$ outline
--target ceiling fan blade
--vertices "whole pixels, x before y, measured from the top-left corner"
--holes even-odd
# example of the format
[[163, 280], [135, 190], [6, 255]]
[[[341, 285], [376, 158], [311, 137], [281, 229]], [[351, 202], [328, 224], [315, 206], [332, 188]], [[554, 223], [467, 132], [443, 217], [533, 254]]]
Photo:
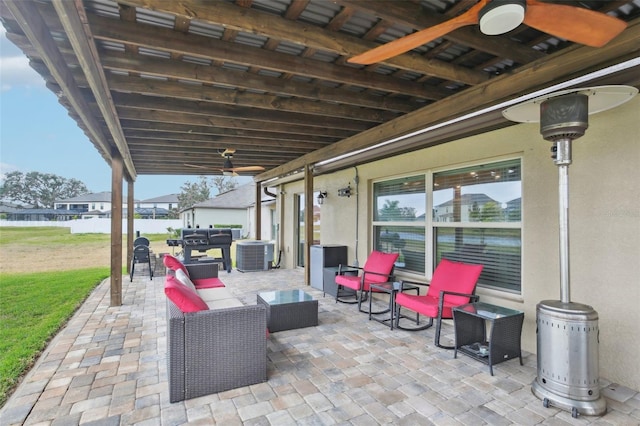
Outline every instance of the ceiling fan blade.
[[260, 166], [245, 166], [241, 167], [235, 167], [230, 170], [233, 171], [238, 172], [257, 171], [264, 171], [265, 169], [264, 167]]
[[489, 0], [481, 0], [462, 14], [444, 22], [397, 39], [355, 56], [347, 60], [346, 62], [364, 65], [370, 65], [404, 53], [443, 36], [461, 27], [478, 23], [478, 16], [481, 9], [487, 4]]
[[208, 167], [199, 165], [191, 164], [189, 164], [185, 163], [184, 166], [187, 167], [203, 169], [208, 169]]
[[627, 24], [623, 21], [611, 16], [584, 8], [567, 5], [544, 3], [537, 0], [527, 0], [527, 7], [524, 20], [525, 24], [531, 27], [554, 36], [592, 47], [602, 47], [619, 34], [626, 28]]

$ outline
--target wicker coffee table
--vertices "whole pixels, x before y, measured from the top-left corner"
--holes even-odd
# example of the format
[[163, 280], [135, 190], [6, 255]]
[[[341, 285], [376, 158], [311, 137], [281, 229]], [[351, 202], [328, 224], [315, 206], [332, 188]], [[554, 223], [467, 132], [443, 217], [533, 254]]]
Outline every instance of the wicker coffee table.
[[310, 295], [301, 290], [284, 290], [278, 291], [261, 292], [257, 296], [257, 303], [265, 305], [267, 309], [267, 326], [270, 332], [274, 332], [307, 327], [318, 325], [318, 301], [313, 299]]

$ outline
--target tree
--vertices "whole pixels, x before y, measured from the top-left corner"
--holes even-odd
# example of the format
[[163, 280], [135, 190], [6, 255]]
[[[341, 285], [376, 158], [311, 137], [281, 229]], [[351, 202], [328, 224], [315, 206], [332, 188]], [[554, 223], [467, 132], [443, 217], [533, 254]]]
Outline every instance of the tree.
[[413, 207], [399, 207], [400, 200], [385, 200], [385, 204], [379, 211], [379, 220], [384, 221], [391, 221], [400, 220], [415, 219], [416, 215], [416, 209]]
[[210, 197], [211, 186], [208, 180], [205, 176], [198, 176], [198, 182], [193, 183], [189, 181], [185, 182], [181, 187], [181, 192], [178, 196], [178, 205], [180, 210], [189, 208], [198, 203], [208, 200]]
[[29, 172], [25, 174], [19, 171], [15, 171], [5, 174], [3, 183], [0, 187], [0, 198], [4, 198], [14, 202], [20, 202], [25, 204], [32, 205], [36, 208], [54, 208], [55, 201], [61, 199], [70, 198], [89, 193], [89, 191], [83, 182], [76, 179], [67, 179], [63, 177], [52, 174], [36, 172]]
[[213, 186], [217, 189], [217, 194], [221, 194], [232, 190], [237, 188], [238, 184], [236, 180], [227, 176], [222, 175], [220, 176], [215, 176], [211, 178], [211, 182]]
[[181, 192], [178, 196], [178, 209], [180, 210], [191, 207], [198, 203], [205, 201], [211, 198], [211, 190], [215, 189], [217, 195], [235, 189], [238, 185], [237, 181], [233, 178], [225, 176], [215, 176], [213, 177], [199, 176], [198, 181], [194, 183], [190, 182], [185, 182], [181, 187]]

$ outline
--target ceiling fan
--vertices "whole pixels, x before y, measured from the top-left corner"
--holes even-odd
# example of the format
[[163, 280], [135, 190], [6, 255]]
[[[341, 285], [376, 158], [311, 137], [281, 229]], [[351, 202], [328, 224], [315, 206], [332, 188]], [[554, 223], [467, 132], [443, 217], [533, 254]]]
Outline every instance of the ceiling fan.
[[530, 27], [554, 36], [592, 47], [599, 47], [603, 46], [623, 31], [627, 25], [624, 21], [602, 13], [576, 6], [547, 3], [536, 0], [479, 0], [476, 4], [460, 15], [441, 23], [387, 43], [348, 59], [348, 62], [363, 65], [370, 65], [401, 54], [441, 37], [463, 26], [479, 24], [481, 32], [487, 35], [496, 35], [505, 33], [514, 29], [522, 23]]
[[[231, 161], [235, 152], [235, 149], [230, 149], [228, 148], [221, 152], [221, 156], [225, 158], [224, 163], [222, 168], [214, 168], [213, 170], [222, 172], [223, 176], [238, 176], [238, 172], [244, 172], [263, 171], [266, 169], [261, 166], [250, 166], [234, 167]], [[192, 164], [186, 164], [185, 162], [185, 166], [194, 168], [207, 169], [212, 169], [209, 167]]]

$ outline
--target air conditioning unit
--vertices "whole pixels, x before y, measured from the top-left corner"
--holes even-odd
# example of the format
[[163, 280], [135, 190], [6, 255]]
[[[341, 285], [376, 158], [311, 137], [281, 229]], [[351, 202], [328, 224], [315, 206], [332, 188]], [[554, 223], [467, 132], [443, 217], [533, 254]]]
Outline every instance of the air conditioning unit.
[[271, 266], [274, 259], [274, 244], [261, 241], [241, 241], [236, 244], [236, 262], [237, 270], [243, 272], [262, 271], [271, 269]]

